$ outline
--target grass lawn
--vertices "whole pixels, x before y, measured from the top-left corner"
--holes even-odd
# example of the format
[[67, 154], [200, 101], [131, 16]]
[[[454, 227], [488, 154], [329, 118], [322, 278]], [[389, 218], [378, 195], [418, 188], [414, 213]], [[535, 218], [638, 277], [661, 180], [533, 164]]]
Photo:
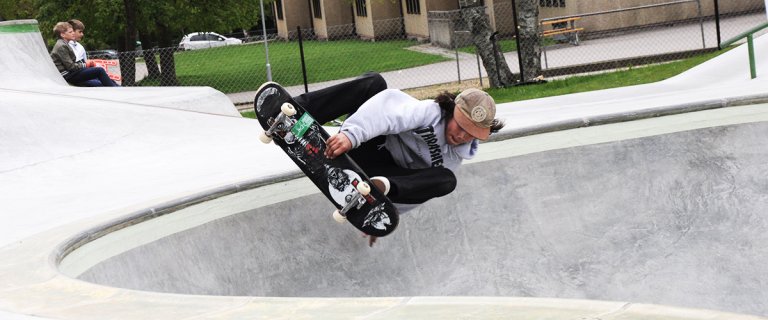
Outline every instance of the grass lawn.
[[[368, 42], [356, 40], [343, 40], [341, 41], [304, 41], [304, 50], [307, 72], [307, 79], [309, 83], [338, 79], [357, 76], [371, 70], [382, 72], [407, 68], [449, 60], [443, 57], [413, 51], [405, 49], [418, 43], [404, 40]], [[256, 90], [266, 80], [266, 66], [265, 49], [263, 44], [249, 44], [175, 53], [176, 71], [180, 83], [185, 86], [211, 86], [225, 93], [248, 91]], [[278, 82], [285, 86], [303, 84], [299, 46], [298, 42], [272, 41], [269, 45], [269, 55], [273, 81]], [[157, 85], [158, 81], [143, 81], [141, 85]]]
[[[670, 78], [727, 51], [723, 50], [668, 63], [647, 66], [631, 67], [626, 70], [590, 75], [569, 77], [561, 80], [554, 80], [544, 84], [495, 89], [486, 89], [494, 98], [497, 103], [509, 102], [540, 98], [574, 93], [598, 90], [657, 82]], [[255, 118], [255, 114], [251, 111], [242, 113], [244, 117]], [[437, 89], [423, 88], [427, 91], [436, 93], [444, 89]]]
[[689, 58], [682, 60], [668, 63], [638, 67], [631, 67], [626, 70], [590, 75], [569, 77], [565, 79], [552, 81], [539, 85], [530, 85], [499, 89], [487, 89], [498, 103], [517, 101], [553, 96], [605, 89], [651, 83], [667, 79], [681, 73], [718, 55], [728, 50], [722, 50]]

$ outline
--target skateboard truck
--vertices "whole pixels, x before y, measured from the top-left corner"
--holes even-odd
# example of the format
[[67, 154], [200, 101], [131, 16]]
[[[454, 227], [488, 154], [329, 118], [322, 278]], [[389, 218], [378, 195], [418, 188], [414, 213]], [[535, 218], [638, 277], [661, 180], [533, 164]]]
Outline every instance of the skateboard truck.
[[292, 105], [288, 103], [284, 103], [281, 107], [281, 113], [279, 113], [277, 117], [271, 125], [269, 129], [262, 133], [258, 138], [264, 143], [271, 143], [273, 135], [279, 129], [282, 124], [286, 129], [282, 131], [290, 131], [292, 124], [290, 117], [296, 114], [296, 109]]
[[342, 209], [338, 209], [333, 212], [333, 217], [337, 222], [342, 223], [346, 221], [346, 213], [350, 210], [354, 208], [359, 210], [367, 201], [367, 197], [371, 190], [369, 185], [365, 182], [360, 182], [356, 187], [356, 193], [354, 193], [352, 197]]

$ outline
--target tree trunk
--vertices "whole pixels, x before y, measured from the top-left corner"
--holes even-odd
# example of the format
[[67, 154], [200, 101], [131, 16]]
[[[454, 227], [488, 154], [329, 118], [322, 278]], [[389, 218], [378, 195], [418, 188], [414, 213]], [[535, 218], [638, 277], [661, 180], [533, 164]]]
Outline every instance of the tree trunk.
[[121, 78], [121, 86], [135, 86], [136, 84], [135, 80], [136, 70], [135, 59], [136, 55], [136, 51], [127, 51], [119, 53], [119, 58]]
[[174, 56], [175, 48], [163, 48], [159, 49], [158, 48], [159, 54], [162, 73], [160, 80], [160, 86], [178, 86], [179, 84], [178, 80], [176, 76], [175, 67], [175, 61]]
[[125, 12], [126, 26], [123, 45], [121, 49], [122, 53], [119, 58], [122, 81], [122, 86], [131, 86], [135, 85], [135, 75], [136, 71], [135, 60], [135, 50], [137, 30], [136, 23], [138, 6], [137, 5], [136, 0], [124, 0], [124, 8]]
[[516, 11], [518, 15], [519, 36], [518, 47], [520, 53], [523, 69], [523, 75], [524, 82], [531, 82], [541, 75], [541, 49], [539, 39], [539, 26], [538, 22], [539, 12], [539, 1], [535, 0], [516, 0], [517, 7]]
[[482, 61], [489, 78], [490, 86], [493, 88], [505, 87], [514, 84], [514, 80], [513, 75], [503, 55], [498, 46], [495, 46], [492, 37], [494, 33], [490, 26], [489, 19], [485, 12], [485, 7], [477, 7], [467, 8], [462, 10], [462, 19], [467, 23], [472, 37], [472, 41]]
[[157, 42], [151, 33], [141, 29], [139, 33], [141, 38], [143, 48], [149, 48], [142, 50], [142, 54], [144, 59], [147, 70], [147, 77], [144, 79], [158, 79], [161, 73], [156, 59], [156, 50], [155, 50]]
[[153, 48], [148, 49], [144, 49], [142, 52], [145, 63], [147, 70], [147, 75], [146, 79], [157, 79], [161, 77], [161, 72], [156, 59], [156, 53], [157, 49]]
[[169, 29], [166, 25], [161, 23], [157, 25], [160, 45], [163, 48], [158, 50], [160, 58], [161, 79], [160, 86], [178, 86], [180, 85], [176, 75], [174, 54], [177, 47], [173, 45], [173, 41]]

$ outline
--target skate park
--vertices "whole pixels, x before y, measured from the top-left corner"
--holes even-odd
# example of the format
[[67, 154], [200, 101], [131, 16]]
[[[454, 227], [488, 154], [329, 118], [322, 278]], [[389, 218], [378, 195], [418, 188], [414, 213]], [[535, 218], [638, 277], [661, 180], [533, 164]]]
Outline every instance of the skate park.
[[[761, 63], [768, 54], [768, 38], [756, 38], [757, 79], [750, 79], [745, 44], [676, 77], [658, 83], [499, 105], [499, 116], [507, 119], [507, 128], [481, 147], [478, 157], [462, 166], [456, 191], [403, 216], [399, 229], [370, 248], [355, 228], [333, 222], [330, 205], [276, 147], [259, 143], [257, 121], [241, 118], [224, 95], [209, 88], [109, 88], [72, 90], [49, 63], [43, 40], [30, 21], [0, 23], [19, 25], [23, 31], [0, 33], [0, 54], [13, 59], [0, 59], [1, 163], [0, 319], [146, 319], [357, 318], [382, 319], [418, 318], [623, 319], [761, 319], [768, 316], [766, 253], [768, 189], [765, 139], [768, 135], [768, 67]], [[186, 91], [195, 92], [192, 104]]]

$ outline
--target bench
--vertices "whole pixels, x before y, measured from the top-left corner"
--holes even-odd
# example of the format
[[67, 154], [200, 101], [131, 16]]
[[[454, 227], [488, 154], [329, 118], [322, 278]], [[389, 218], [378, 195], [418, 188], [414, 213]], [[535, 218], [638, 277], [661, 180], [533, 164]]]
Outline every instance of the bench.
[[[577, 28], [575, 22], [581, 19], [581, 17], [568, 17], [570, 18], [565, 18], [553, 20], [547, 20], [540, 22], [543, 37], [552, 37], [556, 40], [567, 40], [574, 45], [579, 45], [579, 41], [578, 32], [583, 31], [585, 28]], [[573, 34], [572, 38], [565, 37], [559, 38], [554, 36], [563, 35], [567, 34]], [[550, 29], [546, 29], [546, 27], [550, 27]]]

